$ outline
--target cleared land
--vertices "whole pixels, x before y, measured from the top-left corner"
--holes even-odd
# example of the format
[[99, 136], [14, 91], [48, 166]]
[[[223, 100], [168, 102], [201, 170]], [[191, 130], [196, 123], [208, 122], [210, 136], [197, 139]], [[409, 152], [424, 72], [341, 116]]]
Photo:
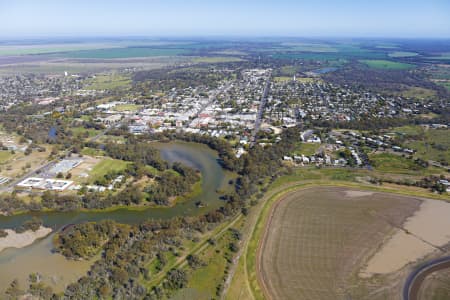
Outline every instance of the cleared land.
[[315, 188], [289, 193], [276, 204], [266, 228], [266, 233], [261, 245], [260, 257], [258, 258], [260, 277], [267, 293], [275, 299], [346, 299], [350, 297], [357, 299], [371, 294], [371, 292], [382, 286], [367, 286], [361, 283], [356, 274], [367, 259], [383, 242], [387, 235], [393, 231], [393, 226], [399, 226], [418, 209], [420, 201], [395, 195], [371, 192], [362, 192], [340, 188]]
[[378, 69], [393, 70], [401, 70], [410, 69], [415, 67], [415, 65], [410, 64], [402, 63], [386, 60], [360, 60], [360, 62], [366, 65], [370, 68]]
[[388, 56], [394, 58], [411, 57], [417, 56], [419, 54], [415, 52], [401, 51], [395, 51], [390, 53], [389, 52]]
[[433, 299], [434, 300], [443, 300], [450, 299], [450, 269], [444, 269], [446, 270], [441, 270], [427, 276], [423, 282], [419, 292], [418, 299], [423, 300]]

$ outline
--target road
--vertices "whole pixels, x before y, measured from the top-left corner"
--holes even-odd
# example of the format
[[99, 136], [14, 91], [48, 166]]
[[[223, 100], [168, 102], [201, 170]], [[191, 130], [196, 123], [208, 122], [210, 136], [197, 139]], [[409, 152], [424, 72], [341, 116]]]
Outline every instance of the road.
[[409, 275], [404, 285], [402, 294], [403, 296], [403, 300], [418, 300], [418, 293], [420, 289], [421, 285], [426, 277], [430, 274], [436, 271], [443, 269], [450, 268], [450, 256], [447, 256], [436, 259], [430, 261], [421, 266], [417, 269], [411, 273]]
[[[0, 192], [11, 192], [16, 185], [20, 182], [24, 180], [29, 177], [37, 176], [42, 171], [48, 168], [52, 165], [58, 162], [61, 159], [57, 158], [42, 165], [35, 169], [30, 171], [18, 178], [9, 182], [6, 186], [0, 188]], [[91, 142], [96, 142], [100, 138], [105, 135], [108, 131], [115, 127], [111, 126], [112, 127], [107, 128], [100, 133], [93, 137], [87, 140]], [[123, 124], [127, 124], [132, 116], [128, 116], [121, 121], [119, 126]], [[60, 157], [61, 155], [66, 156], [71, 152], [72, 148], [64, 150], [64, 152], [58, 155]]]
[[266, 105], [269, 92], [270, 88], [270, 82], [271, 84], [270, 77], [269, 78], [266, 84], [260, 103], [260, 104], [256, 118], [255, 125], [252, 133], [251, 140], [251, 146], [252, 146], [256, 143], [257, 135], [260, 129], [261, 124], [264, 111]]

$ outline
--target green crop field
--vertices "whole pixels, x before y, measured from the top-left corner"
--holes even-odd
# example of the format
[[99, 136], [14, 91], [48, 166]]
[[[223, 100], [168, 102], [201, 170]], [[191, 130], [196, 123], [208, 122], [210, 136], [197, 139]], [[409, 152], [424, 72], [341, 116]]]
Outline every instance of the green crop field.
[[401, 63], [387, 60], [380, 60], [376, 59], [378, 60], [360, 60], [358, 61], [366, 65], [370, 68], [388, 70], [404, 70], [411, 69], [415, 67], [415, 65], [405, 63]]

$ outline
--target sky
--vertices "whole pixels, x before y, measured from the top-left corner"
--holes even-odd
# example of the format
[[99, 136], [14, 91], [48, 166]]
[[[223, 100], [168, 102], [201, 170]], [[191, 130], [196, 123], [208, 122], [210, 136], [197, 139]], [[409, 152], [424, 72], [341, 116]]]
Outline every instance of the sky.
[[275, 0], [271, 1], [261, 0], [164, 0], [158, 1], [146, 0], [0, 0], [0, 37], [11, 37], [94, 36], [293, 36], [304, 37], [315, 36], [338, 37], [365, 37], [450, 38], [450, 0]]

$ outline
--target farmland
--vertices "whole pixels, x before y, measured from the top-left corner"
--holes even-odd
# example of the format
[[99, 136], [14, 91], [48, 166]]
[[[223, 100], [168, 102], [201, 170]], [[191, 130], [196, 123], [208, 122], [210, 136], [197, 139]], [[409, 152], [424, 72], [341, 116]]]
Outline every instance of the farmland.
[[415, 67], [414, 65], [410, 64], [397, 62], [386, 60], [360, 60], [360, 62], [366, 65], [370, 68], [388, 70], [405, 70], [410, 69]]
[[73, 51], [65, 53], [64, 56], [68, 58], [89, 59], [119, 59], [141, 57], [171, 56], [174, 56], [187, 53], [185, 49], [169, 49], [146, 47], [130, 47], [128, 48], [119, 48], [99, 49], [87, 50]]
[[[351, 297], [357, 299], [370, 293], [354, 274], [363, 266], [365, 257], [372, 254], [373, 249], [377, 249], [392, 229], [389, 223], [400, 224], [418, 208], [420, 202], [392, 195], [335, 188], [317, 188], [289, 193], [276, 206], [266, 228], [270, 228], [262, 243], [259, 262], [262, 281], [267, 292], [276, 299], [339, 299]], [[385, 218], [376, 217], [380, 215]]]
[[395, 51], [390, 53], [389, 52], [388, 56], [394, 58], [411, 57], [417, 56], [419, 54], [415, 52], [401, 51]]

